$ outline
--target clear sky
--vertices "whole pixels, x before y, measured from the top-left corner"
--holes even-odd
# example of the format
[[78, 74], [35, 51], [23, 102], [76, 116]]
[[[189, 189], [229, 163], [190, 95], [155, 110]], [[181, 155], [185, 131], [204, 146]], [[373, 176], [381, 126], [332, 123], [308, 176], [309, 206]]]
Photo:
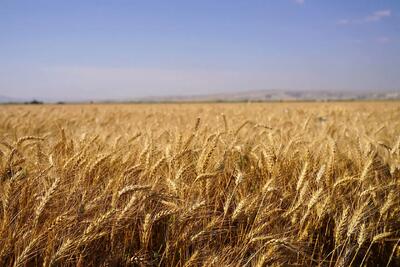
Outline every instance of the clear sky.
[[88, 0], [0, 0], [0, 95], [12, 97], [32, 97], [64, 100], [79, 99], [116, 99], [155, 95], [200, 94], [268, 89], [354, 90], [400, 90], [400, 0], [181, 0], [145, 0], [141, 1], [105, 0], [92, 1]]

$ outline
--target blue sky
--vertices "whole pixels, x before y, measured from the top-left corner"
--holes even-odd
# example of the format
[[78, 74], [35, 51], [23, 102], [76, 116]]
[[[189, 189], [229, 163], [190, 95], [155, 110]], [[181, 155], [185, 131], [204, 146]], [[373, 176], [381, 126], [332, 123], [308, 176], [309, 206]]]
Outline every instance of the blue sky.
[[110, 1], [0, 0], [0, 95], [15, 97], [31, 97], [66, 100], [77, 99], [116, 99], [155, 95], [201, 94], [265, 89], [340, 90], [400, 90], [400, 0], [251, 0], [153, 1], [116, 0]]

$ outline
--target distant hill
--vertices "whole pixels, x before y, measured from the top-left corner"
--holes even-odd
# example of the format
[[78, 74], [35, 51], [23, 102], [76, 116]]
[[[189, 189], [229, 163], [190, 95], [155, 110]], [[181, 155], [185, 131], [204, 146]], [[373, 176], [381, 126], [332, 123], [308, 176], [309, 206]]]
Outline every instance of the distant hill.
[[[108, 102], [112, 103], [125, 102], [201, 102], [206, 101], [215, 102], [254, 101], [321, 101], [344, 100], [400, 100], [400, 90], [394, 91], [323, 91], [301, 90], [259, 90], [257, 91], [248, 91], [231, 93], [219, 93], [213, 94], [176, 96], [172, 95], [168, 96], [152, 96], [136, 98], [122, 99], [115, 99], [103, 100], [94, 98], [91, 100], [78, 99], [64, 102], [86, 103], [91, 102]], [[16, 98], [0, 95], [0, 103], [31, 103], [34, 99], [22, 98]], [[40, 97], [36, 99], [42, 100], [46, 103], [55, 103], [65, 100], [59, 99], [48, 99]]]
[[[6, 104], [23, 103], [35, 104], [39, 104], [43, 103], [43, 102], [34, 98], [17, 98], [0, 95], [0, 104]], [[47, 101], [50, 103], [52, 103], [52, 101]]]
[[21, 99], [14, 98], [6, 96], [0, 95], [0, 103], [12, 103], [23, 102], [23, 100]]
[[355, 91], [352, 92], [348, 91], [311, 91], [302, 90], [304, 91], [296, 90], [260, 90], [258, 91], [252, 91], [233, 93], [224, 93], [204, 95], [179, 96], [147, 97], [135, 99], [137, 101], [161, 102], [164, 101], [178, 102], [183, 101], [257, 101], [279, 101], [281, 100], [294, 101], [319, 100], [317, 101], [332, 100], [379, 100], [400, 99], [400, 90], [396, 91], [383, 91], [379, 92]]

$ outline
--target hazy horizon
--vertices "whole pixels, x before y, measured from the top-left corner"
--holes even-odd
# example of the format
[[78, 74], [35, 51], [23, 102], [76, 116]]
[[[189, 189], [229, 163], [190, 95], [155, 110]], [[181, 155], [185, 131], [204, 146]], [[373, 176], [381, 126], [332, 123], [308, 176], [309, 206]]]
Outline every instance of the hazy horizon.
[[5, 0], [0, 3], [0, 96], [15, 98], [43, 98], [55, 100], [100, 99], [121, 99], [173, 95], [199, 95], [276, 89], [293, 90], [371, 91], [375, 90], [395, 91], [400, 89], [400, 2], [395, 0], [368, 0], [336, 1], [298, 0], [264, 1], [203, 1], [199, 2], [179, 1], [48, 1], [15, 1]]

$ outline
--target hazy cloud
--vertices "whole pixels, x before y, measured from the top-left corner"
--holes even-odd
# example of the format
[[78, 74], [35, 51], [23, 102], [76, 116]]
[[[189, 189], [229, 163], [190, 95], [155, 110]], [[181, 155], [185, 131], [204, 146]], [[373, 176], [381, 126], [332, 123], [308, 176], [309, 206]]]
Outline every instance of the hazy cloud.
[[296, 4], [303, 5], [305, 2], [305, 0], [294, 0]]
[[252, 90], [281, 89], [321, 90], [329, 88], [333, 90], [370, 90], [383, 87], [392, 88], [399, 85], [399, 77], [394, 70], [385, 76], [375, 72], [370, 73], [346, 64], [345, 64], [332, 75], [326, 75], [326, 71], [331, 68], [309, 68], [304, 69], [278, 68], [274, 66], [269, 69], [255, 71], [251, 70], [196, 69], [119, 68], [72, 66], [65, 66], [42, 68], [22, 69], [15, 71], [0, 68], [0, 94], [11, 97], [35, 98], [48, 101], [61, 100], [66, 101], [89, 100], [127, 100], [137, 97], [172, 95], [196, 95], [227, 92], [236, 92]]
[[388, 9], [384, 10], [381, 10], [377, 11], [372, 14], [368, 16], [364, 19], [365, 22], [374, 21], [378, 21], [386, 17], [390, 17], [392, 12]]
[[[134, 97], [140, 97], [156, 95], [179, 95], [206, 94], [214, 92], [239, 91], [251, 89], [265, 89], [274, 77], [263, 72], [243, 71], [191, 69], [111, 68], [71, 66], [34, 69], [31, 73], [19, 73], [19, 77], [0, 73], [0, 89], [4, 95], [15, 97], [21, 96], [23, 91], [31, 92], [29, 97], [41, 98], [46, 97], [51, 100], [56, 99], [70, 100], [89, 99], [128, 99]], [[283, 75], [279, 75], [276, 85], [287, 78]]]
[[350, 20], [346, 19], [341, 19], [337, 21], [337, 24], [340, 25], [346, 25], [350, 23]]
[[389, 37], [385, 36], [380, 36], [382, 37], [378, 37], [376, 40], [378, 43], [385, 44], [390, 42], [391, 40]]
[[338, 20], [337, 23], [339, 25], [358, 24], [362, 24], [372, 22], [377, 22], [385, 18], [391, 17], [392, 13], [393, 12], [389, 9], [384, 9], [386, 10], [378, 10], [369, 15], [364, 17], [360, 19], [353, 19], [343, 18]]

